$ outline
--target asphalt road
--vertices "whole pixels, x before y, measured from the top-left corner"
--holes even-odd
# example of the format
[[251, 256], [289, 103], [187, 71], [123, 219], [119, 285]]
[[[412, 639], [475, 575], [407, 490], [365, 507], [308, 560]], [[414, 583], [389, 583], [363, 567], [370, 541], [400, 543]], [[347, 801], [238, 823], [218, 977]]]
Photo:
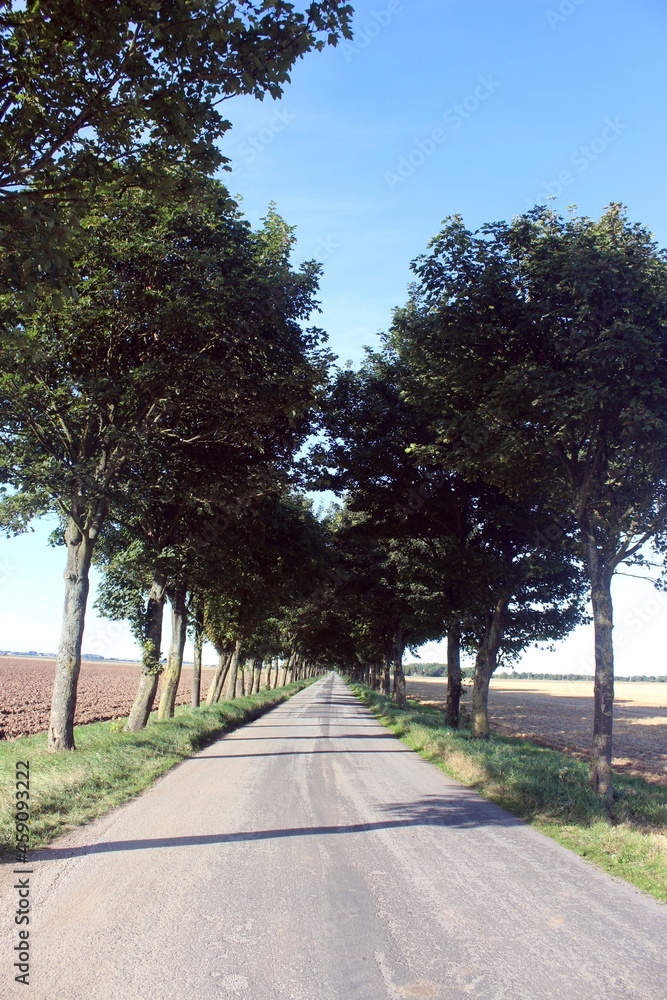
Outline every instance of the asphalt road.
[[0, 996], [66, 1000], [219, 1000], [402, 1000], [408, 998], [501, 1000], [667, 998], [667, 907], [604, 874], [439, 772], [378, 725], [338, 678], [331, 674], [252, 724], [228, 736], [171, 772], [138, 799], [38, 854], [34, 865], [30, 988], [14, 985], [11, 971], [15, 893], [5, 879], [0, 894]]

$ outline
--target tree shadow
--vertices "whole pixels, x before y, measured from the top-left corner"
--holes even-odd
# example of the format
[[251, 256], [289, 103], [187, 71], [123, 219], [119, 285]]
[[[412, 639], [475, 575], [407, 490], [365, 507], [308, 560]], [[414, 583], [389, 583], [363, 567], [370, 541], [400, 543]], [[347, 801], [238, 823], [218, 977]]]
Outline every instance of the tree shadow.
[[380, 808], [387, 816], [374, 822], [242, 831], [227, 833], [111, 841], [66, 848], [45, 848], [31, 853], [31, 860], [42, 861], [83, 857], [90, 855], [167, 848], [197, 847], [315, 836], [352, 836], [386, 830], [406, 828], [437, 827], [452, 829], [467, 829], [487, 827], [517, 827], [525, 825], [520, 820], [462, 786], [450, 797], [430, 796], [411, 802], [397, 803]]
[[[319, 735], [313, 734], [301, 736], [242, 736], [234, 735], [234, 742], [245, 740], [250, 741], [272, 741], [283, 739], [291, 741], [296, 740], [337, 739], [389, 740], [397, 738], [393, 734], [375, 733], [370, 734], [350, 733], [335, 733], [335, 736]], [[349, 720], [346, 720], [346, 724], [349, 724]]]
[[368, 750], [347, 749], [333, 750], [316, 750], [263, 752], [242, 754], [214, 754], [207, 755], [201, 754], [191, 758], [193, 761], [219, 759], [229, 760], [253, 758], [287, 756], [304, 756], [334, 754], [368, 755], [375, 754], [402, 754], [413, 755], [414, 751], [407, 749], [402, 749], [400, 745], [397, 749], [385, 750], [374, 749]]

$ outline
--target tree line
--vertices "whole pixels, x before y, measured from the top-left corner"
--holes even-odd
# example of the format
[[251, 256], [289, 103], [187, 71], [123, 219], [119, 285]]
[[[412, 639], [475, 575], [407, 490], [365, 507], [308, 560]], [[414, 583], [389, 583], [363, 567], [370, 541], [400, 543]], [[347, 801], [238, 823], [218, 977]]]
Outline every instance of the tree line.
[[[593, 679], [591, 674], [571, 673], [536, 672], [520, 671], [512, 668], [511, 672], [506, 670], [497, 675], [503, 680], [527, 680], [536, 681], [540, 680], [569, 681], [582, 681], [589, 682]], [[410, 662], [405, 665], [404, 670], [406, 677], [411, 676], [438, 677], [447, 677], [447, 663], [430, 663]], [[645, 675], [623, 675], [620, 679], [623, 683], [630, 682], [636, 682], [667, 683], [667, 675]], [[474, 667], [463, 667], [461, 673], [463, 679], [474, 679]]]
[[[252, 229], [213, 172], [226, 164], [218, 143], [229, 127], [218, 106], [239, 93], [279, 96], [296, 58], [350, 36], [350, 5], [324, 0], [299, 13], [291, 4], [189, 2], [122, 6], [5, 4], [0, 17], [0, 69], [8, 85], [0, 123], [0, 236], [3, 242], [0, 402], [0, 522], [9, 533], [24, 530], [35, 516], [55, 511], [61, 520], [53, 540], [65, 548], [65, 603], [49, 730], [52, 750], [74, 749], [73, 724], [91, 564], [103, 571], [98, 609], [109, 618], [129, 621], [142, 650], [141, 679], [127, 725], [132, 731], [146, 726], [163, 673], [159, 717], [173, 714], [188, 629], [195, 649], [193, 704], [199, 704], [202, 643], [213, 643], [219, 659], [207, 701], [234, 694], [248, 676], [253, 691], [264, 663], [280, 663], [281, 681], [336, 667], [406, 703], [404, 652], [447, 637], [447, 721], [459, 725], [463, 650], [473, 653], [472, 735], [489, 736], [488, 685], [497, 665], [512, 663], [531, 642], [553, 643], [585, 619], [590, 597], [595, 631], [595, 703], [591, 781], [600, 796], [612, 797], [613, 658], [611, 580], [621, 565], [647, 565], [647, 545], [664, 554], [667, 505], [667, 260], [649, 232], [612, 204], [598, 221], [541, 208], [471, 231], [453, 215], [413, 265], [415, 280], [376, 351], [368, 349], [359, 369], [336, 368], [323, 331], [307, 324], [317, 307], [319, 264], [292, 265], [294, 232], [272, 205], [259, 229]], [[316, 513], [308, 491], [333, 490], [339, 501]], [[161, 664], [164, 607], [170, 607], [171, 638], [165, 671]]]
[[396, 548], [398, 562], [419, 553], [404, 581], [414, 597], [405, 613], [397, 614], [393, 636], [398, 662], [403, 644], [424, 642], [434, 622], [433, 613], [422, 614], [438, 594], [440, 626], [448, 641], [448, 717], [455, 726], [460, 694], [459, 649], [462, 643], [476, 655], [471, 719], [474, 736], [488, 735], [488, 682], [500, 660], [512, 660], [528, 642], [557, 640], [585, 618], [585, 601], [591, 599], [594, 630], [594, 724], [590, 780], [600, 796], [611, 798], [614, 677], [612, 579], [621, 566], [664, 569], [667, 508], [667, 257], [645, 227], [630, 221], [622, 205], [613, 204], [595, 221], [572, 212], [566, 217], [540, 206], [510, 221], [468, 230], [459, 216], [451, 217], [413, 265], [415, 277], [407, 304], [397, 309], [380, 351], [369, 351], [359, 372], [340, 371], [329, 393], [329, 440], [316, 447], [313, 460], [322, 484], [345, 490], [349, 509]]
[[[298, 594], [308, 570], [296, 580], [288, 567], [276, 584], [282, 560], [277, 539], [297, 550], [309, 528], [300, 497], [290, 494], [291, 460], [308, 435], [329, 361], [322, 331], [303, 327], [314, 308], [319, 268], [312, 262], [294, 271], [289, 261], [294, 234], [271, 208], [260, 231], [253, 231], [213, 172], [228, 165], [219, 143], [231, 126], [222, 113], [224, 102], [238, 95], [280, 97], [296, 60], [350, 35], [351, 6], [336, 0], [313, 1], [305, 8], [256, 0], [121, 4], [7, 2], [0, 8], [0, 220], [1, 428], [0, 434], [1, 520], [7, 531], [22, 531], [34, 517], [55, 510], [62, 521], [54, 539], [66, 549], [65, 602], [48, 741], [53, 750], [74, 749], [73, 724], [91, 563], [104, 566], [103, 608], [112, 616], [128, 616], [142, 645], [142, 677], [128, 724], [132, 730], [145, 726], [159, 681], [163, 604], [171, 604], [173, 635], [159, 713], [171, 715], [188, 618], [192, 618], [197, 650], [207, 635], [220, 651], [222, 677], [228, 668], [232, 695], [243, 644], [290, 583]], [[295, 649], [288, 660], [292, 676], [312, 668]], [[260, 656], [275, 639], [270, 629], [252, 648]]]

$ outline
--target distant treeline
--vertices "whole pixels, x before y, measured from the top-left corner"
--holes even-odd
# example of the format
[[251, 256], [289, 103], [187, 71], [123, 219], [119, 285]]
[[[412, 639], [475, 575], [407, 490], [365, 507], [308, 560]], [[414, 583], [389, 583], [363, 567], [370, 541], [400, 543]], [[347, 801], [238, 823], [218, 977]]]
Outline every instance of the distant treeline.
[[[536, 673], [512, 671], [506, 673], [502, 672], [497, 674], [496, 678], [509, 679], [581, 681], [592, 681], [593, 677], [589, 674], [561, 673]], [[447, 663], [419, 663], [413, 662], [405, 665], [404, 671], [407, 676], [447, 677]], [[618, 676], [616, 681], [633, 682], [656, 682], [667, 683], [667, 675], [660, 676], [650, 675], [633, 675], [631, 676]], [[471, 680], [474, 676], [474, 667], [463, 667], [461, 673], [464, 678]]]
[[404, 672], [406, 676], [417, 676], [440, 677], [447, 676], [447, 663], [421, 663], [412, 662], [404, 665]]
[[[513, 671], [510, 673], [503, 673], [495, 675], [498, 677], [513, 679], [542, 680], [592, 681], [594, 679], [591, 674], [541, 673], [517, 672]], [[619, 675], [615, 678], [617, 682], [667, 682], [667, 676], [643, 675], [639, 675], [625, 676]]]

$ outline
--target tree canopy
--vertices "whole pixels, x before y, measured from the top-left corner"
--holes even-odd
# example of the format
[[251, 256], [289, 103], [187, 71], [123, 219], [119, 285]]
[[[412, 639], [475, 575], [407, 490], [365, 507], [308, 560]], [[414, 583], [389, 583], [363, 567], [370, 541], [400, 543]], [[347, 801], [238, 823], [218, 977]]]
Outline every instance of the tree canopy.
[[473, 234], [458, 216], [452, 217], [413, 266], [419, 279], [404, 310], [397, 311], [391, 341], [409, 375], [405, 395], [427, 412], [433, 440], [413, 450], [425, 461], [441, 457], [470, 479], [482, 477], [515, 499], [530, 481], [543, 497], [551, 517], [555, 544], [572, 529], [578, 542], [577, 554], [587, 571], [594, 613], [596, 664], [593, 784], [603, 795], [611, 795], [613, 669], [611, 577], [622, 561], [642, 561], [644, 544], [664, 534], [667, 512], [667, 258], [644, 227], [630, 222], [621, 206], [611, 205], [598, 222], [572, 213], [568, 219], [540, 207], [507, 223], [489, 224]]
[[[52, 729], [52, 741], [69, 743], [90, 565], [95, 547], [110, 516], [127, 525], [141, 521], [158, 562], [163, 549], [178, 540], [178, 527], [193, 504], [213, 515], [272, 489], [275, 478], [286, 474], [294, 451], [304, 440], [319, 387], [325, 381], [328, 358], [321, 331], [302, 327], [313, 308], [319, 269], [312, 261], [295, 272], [288, 261], [295, 236], [272, 209], [261, 229], [254, 234], [218, 182], [209, 181], [206, 201], [164, 203], [140, 189], [102, 203], [85, 221], [88, 237], [78, 265], [77, 297], [63, 301], [45, 298], [22, 314], [20, 301], [13, 305], [22, 336], [3, 342], [0, 384], [0, 464], [5, 482], [24, 491], [22, 511], [12, 496], [6, 500], [6, 525], [53, 506], [62, 512], [68, 557], [66, 629], [58, 659], [55, 702], [60, 678], [68, 701]], [[156, 561], [154, 611], [160, 609], [167, 578]], [[159, 661], [159, 633], [146, 639], [150, 662]]]
[[69, 239], [100, 185], [112, 185], [116, 193], [136, 184], [172, 197], [199, 173], [208, 174], [227, 162], [217, 143], [231, 125], [220, 109], [229, 98], [242, 94], [280, 96], [296, 60], [311, 51], [350, 37], [351, 6], [338, 0], [316, 0], [303, 11], [279, 0], [178, 0], [166, 4], [143, 0], [104, 2], [57, 0], [2, 0], [0, 7], [0, 78], [3, 96], [0, 105], [0, 241], [3, 248], [0, 286], [32, 290], [47, 279], [60, 283], [68, 279]]

